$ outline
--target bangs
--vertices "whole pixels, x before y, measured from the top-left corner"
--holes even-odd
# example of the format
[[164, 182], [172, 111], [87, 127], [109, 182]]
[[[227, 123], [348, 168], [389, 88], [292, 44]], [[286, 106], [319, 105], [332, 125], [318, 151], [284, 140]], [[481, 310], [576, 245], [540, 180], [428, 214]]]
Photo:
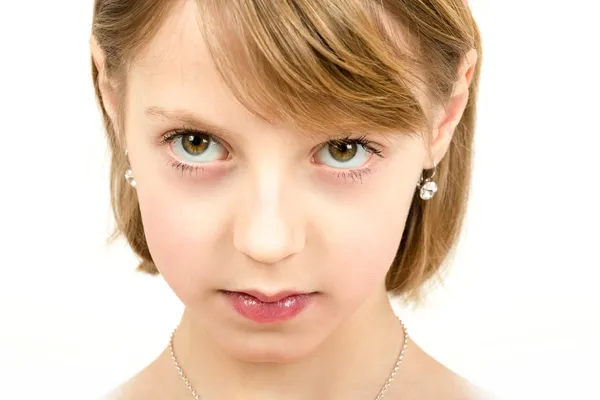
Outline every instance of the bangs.
[[390, 24], [382, 9], [363, 0], [340, 0], [324, 2], [319, 0], [248, 1], [244, 0], [200, 0], [199, 5], [199, 24], [218, 72], [238, 101], [259, 118], [272, 123], [284, 123], [295, 127], [298, 131], [311, 134], [349, 133], [371, 131], [382, 133], [399, 133], [419, 135], [428, 129], [427, 113], [419, 93], [424, 86], [420, 74], [420, 61], [412, 55], [408, 36], [400, 39], [394, 33], [400, 26], [394, 22]]

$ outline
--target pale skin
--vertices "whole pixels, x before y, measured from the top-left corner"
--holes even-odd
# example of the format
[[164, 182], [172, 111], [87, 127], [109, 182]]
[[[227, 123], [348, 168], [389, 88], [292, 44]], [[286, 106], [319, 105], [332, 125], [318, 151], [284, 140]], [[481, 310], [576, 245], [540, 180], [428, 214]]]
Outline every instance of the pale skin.
[[[462, 61], [452, 100], [436, 113], [429, 151], [423, 139], [367, 133], [367, 137], [381, 152], [382, 158], [356, 146], [358, 153], [349, 163], [354, 170], [368, 165], [371, 171], [357, 179], [338, 177], [349, 168], [326, 152], [328, 138], [310, 139], [284, 126], [267, 124], [242, 107], [227, 90], [215, 70], [196, 24], [194, 2], [181, 2], [128, 74], [125, 137], [149, 247], [163, 278], [186, 306], [175, 340], [176, 354], [202, 399], [373, 400], [390, 373], [405, 338], [388, 300], [384, 279], [400, 241], [412, 196], [422, 172], [443, 158], [468, 99], [470, 78], [478, 56], [473, 49]], [[482, 399], [468, 382], [431, 358], [410, 340], [406, 357], [385, 399]], [[236, 315], [218, 290], [257, 289], [267, 293], [288, 290], [319, 292], [316, 302], [295, 319], [265, 326]], [[167, 349], [154, 362], [111, 395], [118, 399], [191, 399], [191, 395], [179, 377]], [[159, 137], [183, 127], [176, 114], [185, 113], [218, 128], [210, 153], [190, 156], [180, 143], [157, 144]], [[92, 37], [92, 54], [98, 67], [105, 109], [112, 116], [116, 115], [113, 88], [103, 73], [103, 54]], [[190, 171], [173, 168], [173, 161], [203, 169]], [[208, 130], [205, 124], [192, 128]]]

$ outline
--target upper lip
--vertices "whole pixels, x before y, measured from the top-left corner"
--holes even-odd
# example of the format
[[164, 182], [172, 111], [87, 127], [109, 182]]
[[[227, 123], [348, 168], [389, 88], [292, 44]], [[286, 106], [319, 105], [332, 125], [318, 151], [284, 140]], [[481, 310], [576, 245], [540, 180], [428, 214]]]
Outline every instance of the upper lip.
[[245, 290], [237, 292], [240, 293], [246, 294], [256, 298], [262, 302], [276, 302], [291, 296], [305, 295], [310, 294], [306, 292], [292, 291], [282, 291], [271, 294], [266, 294], [260, 291], [256, 290]]

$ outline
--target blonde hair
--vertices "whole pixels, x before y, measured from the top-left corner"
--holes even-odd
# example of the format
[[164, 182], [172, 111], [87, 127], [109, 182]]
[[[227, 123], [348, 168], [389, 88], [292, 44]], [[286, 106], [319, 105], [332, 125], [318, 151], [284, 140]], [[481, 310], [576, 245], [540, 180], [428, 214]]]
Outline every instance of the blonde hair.
[[[433, 128], [429, 109], [421, 104], [416, 93], [421, 88], [433, 104], [444, 105], [450, 99], [460, 63], [467, 52], [474, 47], [481, 61], [481, 43], [478, 28], [463, 0], [340, 0], [325, 2], [318, 0], [275, 1], [261, 0], [198, 0], [199, 23], [218, 71], [240, 102], [256, 115], [266, 121], [284, 120], [307, 132], [317, 132], [334, 128], [350, 131], [372, 131], [409, 134], [428, 132]], [[95, 0], [92, 34], [105, 54], [106, 74], [116, 87], [118, 116], [115, 127], [102, 104], [98, 81], [98, 68], [92, 63], [96, 95], [102, 110], [111, 153], [111, 200], [116, 223], [114, 238], [123, 234], [136, 254], [141, 258], [139, 270], [152, 274], [158, 274], [147, 245], [136, 193], [123, 178], [127, 165], [123, 143], [117, 132], [121, 132], [124, 111], [121, 106], [125, 92], [127, 70], [160, 28], [161, 23], [177, 2], [162, 0]], [[439, 189], [435, 199], [425, 202], [415, 193], [397, 254], [386, 278], [387, 290], [396, 295], [415, 296], [426, 281], [438, 272], [458, 239], [468, 198], [480, 61], [472, 73], [469, 100], [446, 155], [437, 167], [436, 179]]]

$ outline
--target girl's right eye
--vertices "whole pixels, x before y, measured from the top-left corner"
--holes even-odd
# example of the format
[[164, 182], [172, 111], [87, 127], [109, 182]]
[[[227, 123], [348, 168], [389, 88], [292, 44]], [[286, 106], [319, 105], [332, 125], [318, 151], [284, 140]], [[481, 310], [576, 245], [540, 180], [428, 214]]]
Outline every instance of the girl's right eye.
[[166, 135], [162, 140], [165, 144], [169, 142], [174, 154], [180, 159], [178, 160], [187, 164], [201, 164], [228, 159], [229, 153], [221, 143], [211, 135], [205, 132], [188, 130], [174, 131]]

